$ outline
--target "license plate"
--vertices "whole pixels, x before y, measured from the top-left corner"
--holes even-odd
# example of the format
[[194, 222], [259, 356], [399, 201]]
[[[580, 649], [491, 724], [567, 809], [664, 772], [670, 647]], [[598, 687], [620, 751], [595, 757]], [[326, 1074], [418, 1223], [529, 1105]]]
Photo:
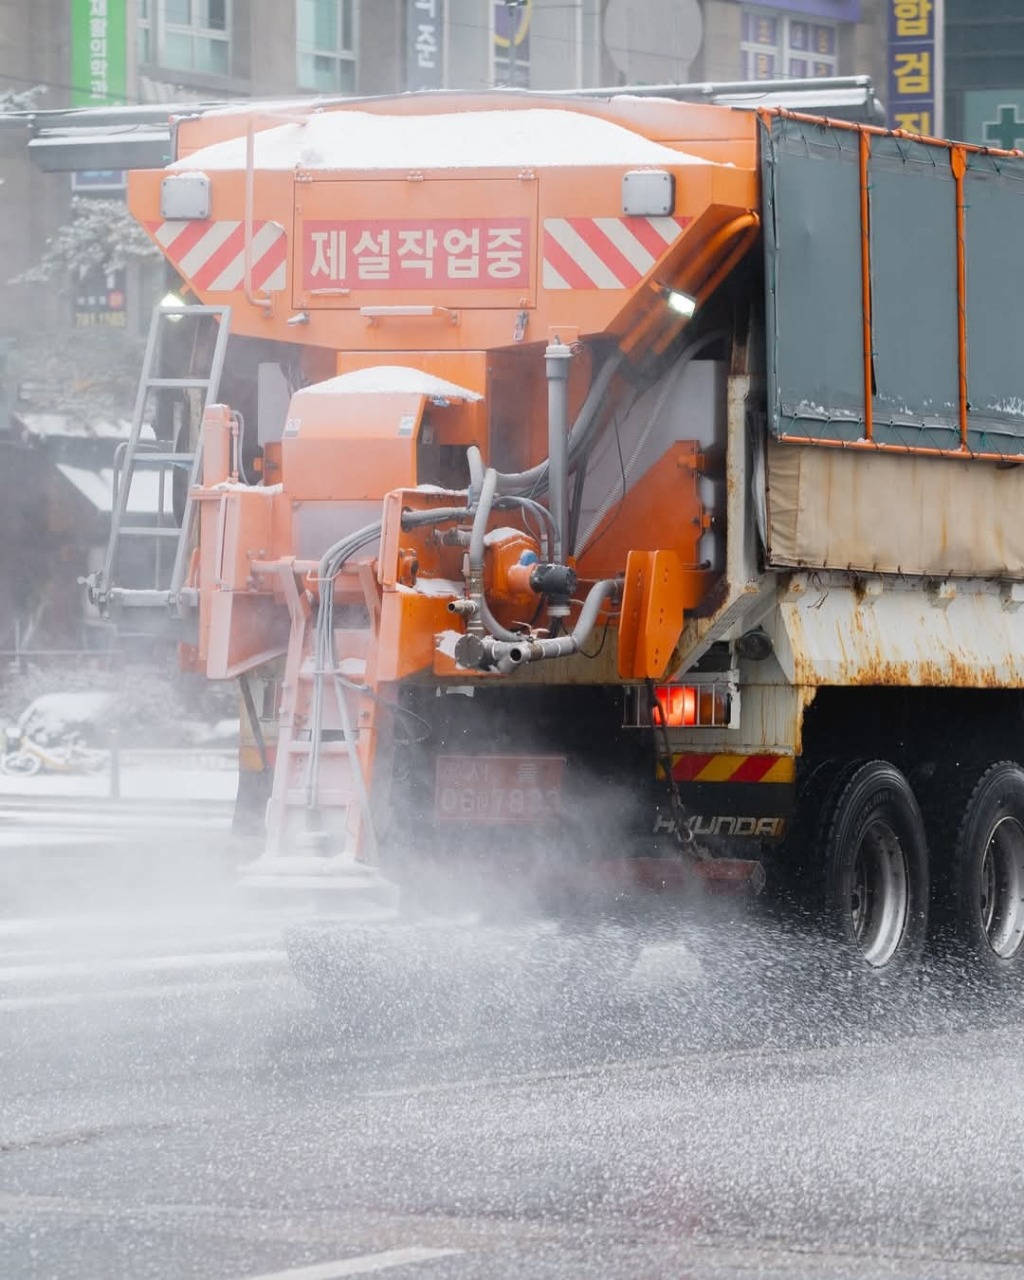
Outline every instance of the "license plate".
[[560, 817], [562, 784], [565, 767], [565, 758], [545, 756], [463, 756], [445, 755], [437, 759], [435, 795], [435, 818], [440, 821], [466, 823], [519, 824], [547, 822]]

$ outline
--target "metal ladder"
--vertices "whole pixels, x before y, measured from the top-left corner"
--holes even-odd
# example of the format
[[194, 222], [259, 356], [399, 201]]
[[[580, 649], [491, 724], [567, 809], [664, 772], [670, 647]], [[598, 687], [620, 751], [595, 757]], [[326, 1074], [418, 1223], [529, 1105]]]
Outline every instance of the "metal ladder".
[[[252, 872], [349, 876], [377, 862], [377, 843], [369, 807], [369, 783], [375, 757], [379, 757], [375, 671], [379, 610], [371, 607], [369, 625], [334, 628], [332, 653], [326, 671], [318, 667], [315, 618], [289, 567], [280, 579], [292, 622], [283, 683], [272, 792], [267, 807], [267, 847], [265, 857], [251, 868]], [[363, 594], [352, 580], [344, 602], [355, 603]], [[314, 708], [319, 684], [322, 702], [318, 713]]]
[[[140, 439], [151, 391], [165, 389], [194, 389], [203, 391], [202, 412], [216, 401], [230, 328], [230, 306], [184, 305], [173, 306], [156, 305], [151, 321], [129, 437], [115, 455], [114, 484], [110, 531], [103, 567], [87, 581], [91, 599], [105, 612], [114, 601], [129, 606], [177, 606], [186, 574], [195, 514], [192, 492], [202, 476], [202, 433], [200, 428], [193, 453], [154, 450]], [[161, 330], [166, 324], [185, 317], [208, 317], [219, 319], [209, 370], [206, 376], [164, 377], [154, 375], [161, 357]], [[154, 541], [154, 585], [150, 590], [119, 585], [116, 579], [119, 548], [123, 537]], [[126, 522], [133, 478], [138, 470], [156, 470], [162, 475], [158, 489], [158, 508], [154, 525], [133, 525]], [[164, 524], [165, 479], [176, 468], [188, 468], [189, 484], [181, 524]], [[160, 546], [173, 538], [177, 544], [168, 587], [160, 586]]]

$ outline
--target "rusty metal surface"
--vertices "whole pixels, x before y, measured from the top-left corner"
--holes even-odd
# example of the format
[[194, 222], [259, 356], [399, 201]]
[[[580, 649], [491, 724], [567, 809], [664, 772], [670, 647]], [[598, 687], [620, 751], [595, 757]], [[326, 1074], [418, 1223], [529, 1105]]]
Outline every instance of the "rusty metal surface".
[[917, 584], [874, 578], [842, 581], [837, 575], [796, 575], [768, 624], [785, 677], [795, 685], [950, 687], [994, 689], [1024, 687], [1024, 594], [1018, 586], [980, 582]]

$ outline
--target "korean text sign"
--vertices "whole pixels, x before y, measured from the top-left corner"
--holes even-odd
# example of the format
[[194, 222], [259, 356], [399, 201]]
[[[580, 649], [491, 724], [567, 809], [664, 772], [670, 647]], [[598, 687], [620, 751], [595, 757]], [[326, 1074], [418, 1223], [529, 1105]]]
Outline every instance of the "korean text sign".
[[406, 88], [410, 91], [437, 89], [444, 86], [444, 0], [408, 0], [406, 15]]
[[802, 13], [837, 22], [854, 23], [859, 22], [861, 17], [861, 0], [745, 0], [745, 5], [754, 5], [774, 10], [784, 10], [788, 13]]
[[95, 106], [124, 103], [126, 86], [126, 0], [72, 0], [71, 21], [71, 67], [72, 103], [76, 106]]
[[310, 292], [344, 289], [426, 290], [526, 288], [529, 280], [529, 218], [487, 218], [404, 220], [307, 220], [303, 225], [303, 289]]
[[888, 106], [890, 127], [933, 137], [940, 129], [939, 116], [941, 72], [941, 42], [937, 35], [941, 12], [941, 0], [885, 0], [888, 7], [888, 61], [889, 71]]

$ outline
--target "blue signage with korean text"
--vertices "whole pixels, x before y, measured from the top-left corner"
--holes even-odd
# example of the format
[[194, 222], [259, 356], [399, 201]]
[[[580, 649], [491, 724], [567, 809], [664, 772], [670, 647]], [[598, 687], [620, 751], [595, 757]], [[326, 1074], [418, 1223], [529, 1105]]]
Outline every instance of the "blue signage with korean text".
[[861, 0], [745, 0], [746, 5], [755, 5], [776, 10], [783, 10], [787, 13], [804, 13], [835, 22], [853, 23], [860, 22]]
[[942, 4], [940, 0], [886, 0], [888, 11], [888, 118], [890, 127], [921, 135], [936, 136], [941, 128], [941, 44], [938, 35]]
[[493, 67], [493, 82], [495, 86], [525, 88], [530, 87], [530, 26], [532, 15], [533, 0], [495, 0], [494, 9]]
[[406, 90], [417, 91], [443, 88], [445, 81], [444, 52], [444, 0], [409, 0], [406, 18]]

